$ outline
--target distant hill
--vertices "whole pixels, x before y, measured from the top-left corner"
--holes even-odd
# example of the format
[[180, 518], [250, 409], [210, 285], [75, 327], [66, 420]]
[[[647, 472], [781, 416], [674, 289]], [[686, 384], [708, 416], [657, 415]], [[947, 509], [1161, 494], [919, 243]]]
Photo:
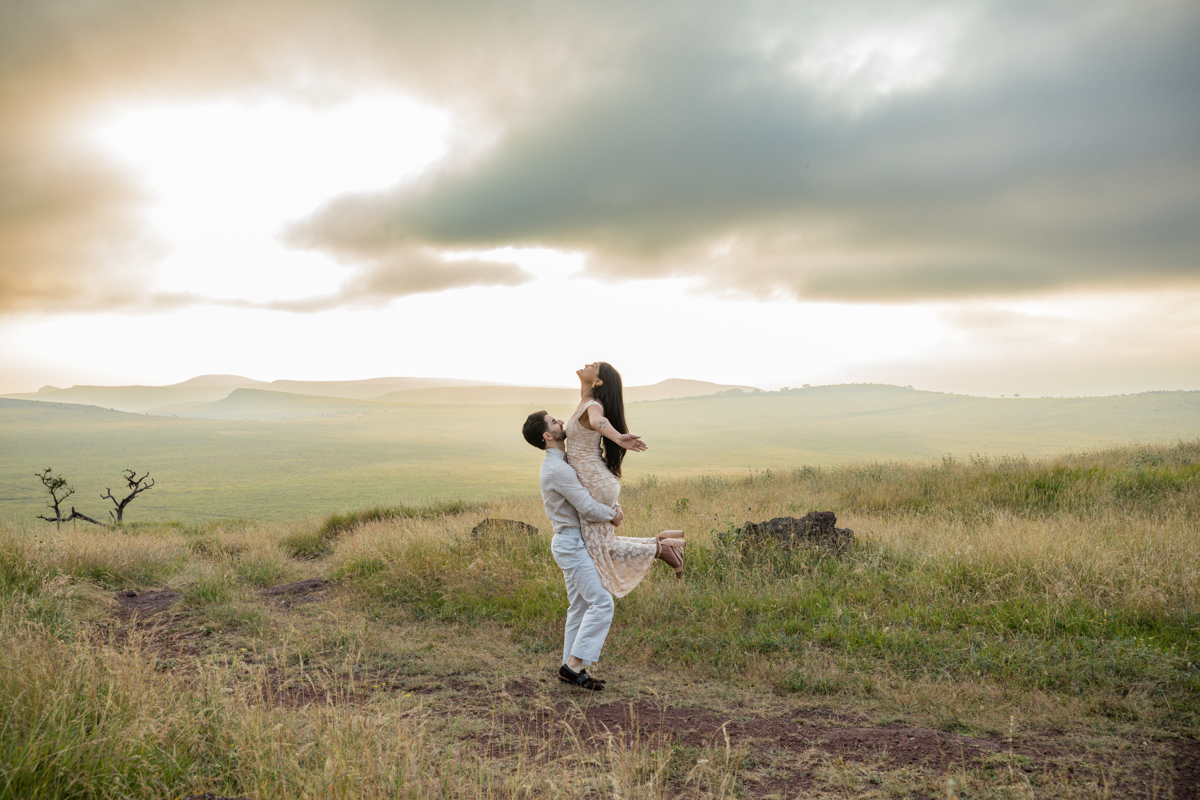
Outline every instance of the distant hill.
[[458, 379], [434, 378], [386, 377], [370, 379], [347, 381], [305, 381], [277, 380], [259, 388], [267, 388], [273, 391], [320, 396], [359, 399], [379, 399], [380, 395], [398, 391], [417, 390], [445, 387], [488, 386], [486, 382]]
[[201, 375], [164, 388], [179, 387], [241, 387], [264, 386], [269, 385], [265, 382], [234, 375]]
[[234, 385], [180, 384], [160, 387], [146, 386], [126, 386], [114, 387], [81, 385], [63, 389], [42, 391], [33, 393], [3, 395], [7, 398], [33, 400], [44, 402], [89, 405], [126, 412], [146, 412], [163, 406], [192, 405], [209, 402], [223, 398], [239, 387]]
[[[578, 404], [580, 397], [578, 388], [529, 387], [494, 385], [405, 390], [392, 392], [375, 398], [381, 401], [399, 403], [524, 405], [557, 406]], [[624, 387], [624, 396], [627, 403], [652, 401], [712, 395], [731, 389], [740, 389], [744, 391], [758, 391], [754, 387], [717, 384], [703, 381], [680, 379], [669, 379], [652, 385]]]
[[333, 417], [388, 411], [390, 404], [358, 399], [297, 394], [286, 392], [244, 388], [235, 390], [225, 398], [198, 406], [177, 409], [170, 415], [183, 418], [240, 420], [285, 420]]
[[446, 386], [476, 386], [483, 382], [457, 379], [388, 377], [350, 381], [305, 381], [277, 380], [270, 383], [232, 375], [205, 375], [167, 386], [119, 386], [115, 387], [82, 385], [61, 389], [47, 386], [35, 393], [21, 393], [2, 395], [7, 398], [90, 405], [128, 412], [178, 415], [180, 410], [221, 400], [242, 387], [298, 394], [356, 399], [369, 399], [393, 391]]
[[[7, 394], [6, 398], [89, 405], [121, 411], [172, 416], [196, 416], [200, 407], [224, 399], [240, 388], [308, 396], [407, 403], [458, 404], [520, 404], [573, 405], [578, 402], [578, 389], [567, 389], [509, 386], [473, 380], [418, 377], [386, 377], [346, 381], [313, 381], [279, 380], [265, 382], [234, 375], [203, 375], [169, 386], [99, 386], [81, 385], [63, 389], [47, 386], [35, 393]], [[754, 391], [753, 387], [741, 387], [684, 379], [670, 379], [650, 386], [626, 387], [626, 402], [634, 402], [714, 394], [732, 388]], [[217, 418], [227, 419], [234, 405], [216, 409]], [[307, 406], [314, 414], [343, 413], [320, 409], [310, 402]], [[290, 419], [296, 415], [290, 411], [283, 411]]]
[[42, 421], [53, 421], [57, 418], [69, 418], [73, 421], [101, 416], [107, 418], [129, 417], [128, 412], [122, 412], [96, 406], [66, 403], [51, 403], [0, 396], [0, 412], [9, 421], [31, 419]]
[[[236, 388], [226, 397], [211, 402], [162, 410], [163, 415], [191, 418], [216, 419], [279, 420], [342, 416], [355, 414], [384, 413], [403, 404], [458, 405], [574, 406], [579, 400], [579, 390], [537, 387], [493, 386], [427, 387], [391, 392], [372, 400], [250, 388]], [[740, 394], [747, 389], [756, 392], [752, 387], [735, 387], [698, 381], [676, 379], [649, 386], [626, 388], [627, 402], [644, 402], [700, 396], [717, 396], [719, 392], [733, 390]], [[299, 382], [288, 382], [292, 386], [298, 386]]]
[[[746, 466], [770, 467], [791, 461], [819, 464], [840, 461], [930, 459], [946, 454], [965, 456], [973, 453], [1043, 455], [1073, 449], [1198, 437], [1200, 433], [1200, 392], [1173, 391], [1087, 398], [987, 398], [939, 393], [878, 384], [850, 384], [754, 393], [731, 392], [715, 396], [647, 404], [630, 414], [630, 427], [663, 448], [676, 452], [693, 451], [698, 463], [716, 464], [747, 457]], [[708, 443], [704, 451], [695, 449], [700, 429]]]

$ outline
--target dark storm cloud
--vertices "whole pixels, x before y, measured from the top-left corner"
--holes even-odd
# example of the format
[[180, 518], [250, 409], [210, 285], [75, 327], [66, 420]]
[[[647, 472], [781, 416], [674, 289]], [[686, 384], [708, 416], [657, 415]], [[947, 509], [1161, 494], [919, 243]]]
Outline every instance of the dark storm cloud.
[[[280, 305], [300, 310], [470, 285], [511, 285], [529, 277], [509, 265], [442, 261], [438, 251], [529, 245], [582, 251], [593, 274], [618, 279], [672, 275], [697, 276], [717, 291], [819, 298], [900, 299], [1194, 282], [1198, 276], [1200, 185], [1200, 6], [1190, 2], [1024, 3], [1019, 2], [647, 3], [480, 2], [396, 3], [383, 0], [109, 0], [0, 1], [0, 311], [186, 303], [188, 298], [148, 296], [144, 289], [160, 244], [147, 239], [137, 217], [144, 201], [130, 177], [71, 139], [71, 126], [87, 113], [116, 104], [281, 94], [317, 104], [371, 89], [392, 89], [453, 110], [464, 146], [416, 187], [339, 199], [290, 231], [291, 243], [332, 253], [359, 269], [336, 296]], [[909, 82], [914, 66], [893, 54], [915, 46], [928, 79]]]
[[[1004, 3], [963, 14], [947, 44], [942, 74], [932, 82], [874, 97], [851, 81], [824, 87], [791, 69], [835, 24], [827, 17], [762, 17], [752, 9], [736, 19], [696, 14], [675, 28], [647, 23], [647, 36], [612, 57], [603, 81], [515, 123], [484, 157], [388, 195], [348, 197], [332, 204], [299, 228], [310, 242], [366, 256], [401, 241], [446, 246], [541, 245], [584, 251], [595, 273], [617, 277], [699, 275], [718, 288], [767, 295], [854, 299], [898, 299], [1192, 282], [1200, 275], [1200, 59], [1200, 7], [1189, 3], [1056, 5]], [[759, 47], [769, 26], [784, 46]]]
[[344, 284], [337, 293], [294, 300], [273, 301], [265, 303], [235, 302], [226, 304], [246, 307], [297, 312], [314, 312], [343, 307], [366, 307], [379, 305], [391, 298], [475, 286], [514, 286], [532, 280], [533, 276], [516, 266], [473, 259], [444, 261], [434, 252], [416, 249], [404, 251], [396, 250], [374, 261]]

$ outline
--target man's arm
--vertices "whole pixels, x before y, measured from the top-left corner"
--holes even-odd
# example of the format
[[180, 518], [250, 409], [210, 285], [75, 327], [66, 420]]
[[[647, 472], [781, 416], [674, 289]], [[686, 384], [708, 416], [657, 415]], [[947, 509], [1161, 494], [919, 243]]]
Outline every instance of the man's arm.
[[591, 522], [610, 522], [617, 515], [614, 508], [604, 505], [595, 500], [586, 489], [582, 486], [574, 469], [568, 465], [564, 464], [553, 471], [553, 488], [560, 493], [569, 504], [574, 507], [581, 517]]

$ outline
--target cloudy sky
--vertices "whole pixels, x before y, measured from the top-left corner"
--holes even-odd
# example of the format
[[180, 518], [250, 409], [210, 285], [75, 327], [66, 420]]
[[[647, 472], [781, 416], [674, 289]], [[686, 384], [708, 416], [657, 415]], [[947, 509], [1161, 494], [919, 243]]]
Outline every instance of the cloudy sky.
[[581, 363], [608, 359], [635, 385], [682, 377], [769, 387], [875, 381], [972, 394], [1081, 395], [1200, 387], [1200, 4], [1193, 0], [872, 2], [649, 2], [309, 0], [0, 0], [0, 393], [88, 383], [170, 384], [204, 373], [234, 373], [262, 380], [435, 376], [566, 386]]

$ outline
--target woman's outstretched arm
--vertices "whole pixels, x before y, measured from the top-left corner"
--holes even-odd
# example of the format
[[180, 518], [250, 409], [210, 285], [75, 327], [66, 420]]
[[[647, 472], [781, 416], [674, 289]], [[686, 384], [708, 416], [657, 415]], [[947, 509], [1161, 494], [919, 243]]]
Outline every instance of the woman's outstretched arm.
[[587, 407], [585, 419], [581, 420], [587, 427], [599, 433], [604, 437], [609, 439], [626, 450], [641, 451], [647, 450], [648, 446], [642, 441], [640, 437], [630, 433], [622, 433], [616, 430], [604, 415], [602, 408], [599, 404], [594, 404]]

